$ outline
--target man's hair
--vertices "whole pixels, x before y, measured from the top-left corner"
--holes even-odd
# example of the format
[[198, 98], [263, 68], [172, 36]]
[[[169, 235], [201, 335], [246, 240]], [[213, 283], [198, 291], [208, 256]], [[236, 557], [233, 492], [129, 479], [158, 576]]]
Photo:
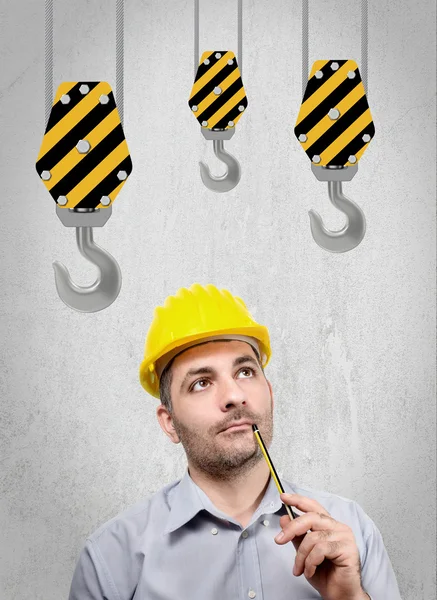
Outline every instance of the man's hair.
[[[172, 372], [171, 367], [175, 359], [180, 354], [177, 354], [172, 358], [166, 366], [162, 373], [160, 378], [159, 389], [161, 403], [168, 411], [171, 415], [173, 409], [172, 404], [171, 398], [171, 394]], [[253, 349], [262, 372], [264, 375], [264, 370], [262, 366], [259, 354], [257, 350], [251, 346]], [[233, 340], [210, 340], [214, 342], [231, 341], [235, 341]], [[196, 345], [199, 345], [210, 342], [202, 342]]]

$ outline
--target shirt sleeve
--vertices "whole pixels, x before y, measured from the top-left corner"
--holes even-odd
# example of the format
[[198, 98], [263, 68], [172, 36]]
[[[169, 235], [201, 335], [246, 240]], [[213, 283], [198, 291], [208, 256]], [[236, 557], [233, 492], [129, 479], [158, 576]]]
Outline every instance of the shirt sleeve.
[[372, 527], [365, 543], [366, 549], [366, 553], [361, 573], [363, 590], [370, 596], [371, 600], [402, 600], [393, 567], [384, 545], [381, 534], [374, 522], [368, 517], [371, 521]]
[[100, 557], [98, 548], [94, 546], [91, 540], [87, 539], [84, 547], [80, 555], [74, 572], [69, 595], [68, 600], [121, 600], [110, 574], [107, 570], [104, 561]]

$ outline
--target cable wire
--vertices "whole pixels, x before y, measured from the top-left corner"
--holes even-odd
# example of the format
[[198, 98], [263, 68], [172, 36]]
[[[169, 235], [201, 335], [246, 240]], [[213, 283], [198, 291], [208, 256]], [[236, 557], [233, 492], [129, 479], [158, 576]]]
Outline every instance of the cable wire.
[[[53, 32], [54, 28], [53, 17], [53, 0], [45, 0], [45, 127], [47, 127], [53, 101], [53, 73], [54, 71], [53, 60], [54, 53], [53, 48]], [[124, 114], [124, 83], [123, 79], [124, 63], [124, 0], [116, 0], [116, 101], [121, 123], [123, 126]]]
[[52, 106], [53, 96], [53, 0], [46, 0], [45, 3], [45, 129], [47, 126]]
[[[199, 52], [199, 0], [194, 0], [194, 77], [196, 77], [197, 71], [199, 64], [200, 57]], [[238, 0], [238, 53], [237, 60], [239, 68], [240, 74], [242, 77], [242, 0]]]
[[239, 69], [241, 77], [243, 72], [242, 65], [243, 61], [242, 56], [242, 0], [238, 0], [238, 53], [237, 62], [239, 66]]
[[[361, 64], [360, 69], [362, 80], [366, 94], [368, 93], [368, 0], [361, 0]], [[309, 70], [309, 0], [302, 0], [302, 95], [304, 96], [305, 91], [308, 80]]]
[[309, 0], [302, 0], [302, 97], [304, 96], [309, 74]]
[[361, 71], [362, 80], [366, 94], [367, 96], [368, 90], [368, 0], [361, 0], [361, 62], [362, 66]]
[[116, 0], [116, 102], [120, 118], [121, 124], [123, 127], [124, 115], [124, 83], [123, 79], [124, 63], [124, 0]]
[[195, 0], [194, 5], [194, 77], [196, 77], [197, 70], [199, 63], [200, 56], [199, 55], [199, 0]]

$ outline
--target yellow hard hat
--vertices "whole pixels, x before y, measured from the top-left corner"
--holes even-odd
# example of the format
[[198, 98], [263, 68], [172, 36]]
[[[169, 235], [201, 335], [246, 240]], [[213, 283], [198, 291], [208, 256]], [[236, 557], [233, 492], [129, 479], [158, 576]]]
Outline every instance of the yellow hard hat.
[[255, 322], [242, 299], [224, 289], [220, 290], [210, 283], [205, 286], [195, 283], [189, 288], [180, 288], [174, 296], [168, 296], [163, 306], [155, 307], [153, 320], [146, 337], [144, 357], [139, 370], [140, 381], [143, 388], [153, 396], [159, 399], [159, 378], [166, 365], [173, 357], [184, 349], [194, 345], [201, 340], [216, 339], [244, 339], [258, 348], [263, 369], [268, 363], [271, 355], [269, 333], [266, 327]]

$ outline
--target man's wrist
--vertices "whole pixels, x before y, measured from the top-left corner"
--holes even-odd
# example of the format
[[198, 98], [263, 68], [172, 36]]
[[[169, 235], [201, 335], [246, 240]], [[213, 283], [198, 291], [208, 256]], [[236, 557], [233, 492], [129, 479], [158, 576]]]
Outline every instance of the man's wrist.
[[368, 593], [363, 590], [362, 589], [359, 596], [355, 596], [352, 598], [349, 599], [351, 600], [372, 600]]
[[363, 590], [361, 591], [361, 595], [356, 598], [355, 600], [372, 600], [369, 595], [368, 593]]
[[349, 600], [372, 600], [370, 596], [365, 591], [361, 589], [361, 590], [358, 596], [355, 596]]

